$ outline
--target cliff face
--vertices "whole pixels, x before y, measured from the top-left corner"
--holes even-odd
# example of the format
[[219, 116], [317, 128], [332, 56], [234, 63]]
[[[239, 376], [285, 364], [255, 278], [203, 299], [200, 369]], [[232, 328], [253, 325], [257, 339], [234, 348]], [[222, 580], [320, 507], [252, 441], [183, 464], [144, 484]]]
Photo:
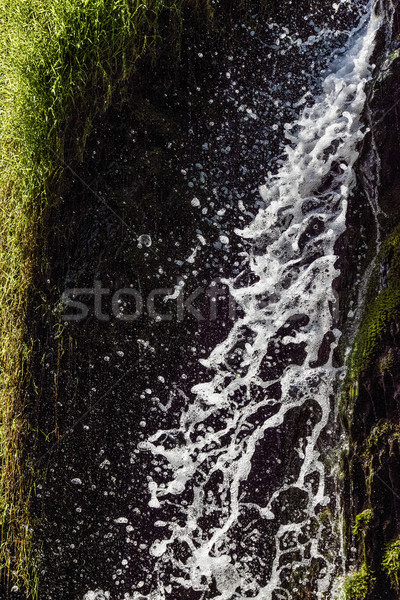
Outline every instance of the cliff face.
[[[165, 387], [178, 396], [189, 391], [191, 383], [183, 379], [188, 369], [199, 377], [208, 375], [190, 349], [196, 338], [203, 357], [224, 337], [232, 319], [226, 296], [221, 304], [219, 320], [212, 320], [212, 284], [220, 278], [222, 260], [233, 264], [240, 258], [240, 246], [227, 250], [223, 260], [214, 223], [204, 217], [212, 202], [220, 212], [230, 210], [224, 189], [230, 185], [248, 197], [259, 194], [255, 185], [264, 157], [262, 148], [255, 164], [254, 148], [259, 142], [259, 122], [250, 127], [232, 118], [232, 105], [219, 96], [227, 78], [225, 67], [233, 53], [240, 56], [235, 67], [244, 86], [266, 88], [265, 69], [273, 70], [265, 50], [261, 67], [260, 48], [250, 40], [259, 35], [257, 12], [272, 7], [278, 21], [302, 32], [304, 40], [323, 24], [328, 1], [306, 3], [314, 23], [305, 23], [304, 8], [267, 2], [219, 3], [213, 24], [209, 19], [214, 3], [202, 2], [202, 19], [189, 11], [185, 12], [179, 50], [165, 22], [163, 50], [155, 62], [148, 56], [120, 94], [115, 93], [113, 104], [90, 124], [82, 161], [73, 155], [64, 167], [60, 197], [47, 213], [45, 253], [46, 265], [36, 278], [37, 295], [32, 299], [29, 328], [34, 347], [29, 425], [38, 433], [34, 462], [41, 476], [33, 508], [39, 522], [34, 539], [42, 549], [40, 597], [47, 600], [63, 597], [82, 598], [90, 582], [109, 590], [114, 584], [113, 574], [118, 573], [121, 594], [143, 574], [148, 590], [156, 585], [156, 574], [149, 574], [145, 558], [154, 539], [153, 517], [148, 505], [147, 480], [151, 458], [136, 451], [145, 427], [150, 431], [155, 424], [155, 409]], [[399, 135], [394, 123], [400, 71], [394, 62], [392, 75], [377, 85], [373, 109], [374, 133], [382, 163], [380, 190], [381, 224], [386, 238], [376, 276], [386, 309], [374, 304], [376, 292], [372, 284], [364, 322], [373, 333], [362, 346], [363, 361], [354, 360], [342, 415], [351, 437], [350, 451], [343, 460], [348, 546], [352, 547], [352, 528], [358, 514], [359, 538], [358, 563], [367, 563], [367, 588], [376, 579], [386, 598], [396, 597], [381, 566], [384, 548], [399, 532], [397, 518], [400, 490], [397, 471], [399, 457], [400, 322], [397, 318], [397, 269], [400, 259], [394, 222], [400, 210]], [[375, 232], [368, 194], [369, 177], [376, 177], [369, 165], [375, 158], [371, 136], [366, 140], [359, 173], [360, 195], [350, 207], [348, 231], [340, 246], [343, 276], [338, 285], [343, 297], [356, 282], [358, 255], [362, 255], [361, 273], [374, 255]], [[300, 465], [292, 438], [311, 418], [306, 407], [293, 412], [291, 420], [267, 440], [259, 470], [270, 460], [273, 480], [282, 476], [281, 457], [291, 456], [296, 469]], [[150, 293], [168, 289], [185, 280], [185, 298], [196, 295], [189, 315], [177, 304], [172, 319], [155, 318], [169, 316], [161, 297], [154, 298], [153, 315], [148, 315]], [[188, 257], [200, 239], [213, 239], [194, 278], [187, 275], [182, 257]], [[269, 563], [275, 524], [267, 522], [253, 553]], [[290, 572], [291, 598], [302, 600], [313, 596], [312, 583], [305, 587]], [[299, 99], [282, 87], [282, 120], [291, 116], [287, 106]], [[121, 314], [134, 314], [142, 300], [144, 304], [140, 318], [124, 321]], [[344, 303], [342, 325], [351, 334], [354, 328], [346, 316], [349, 307]], [[279, 137], [271, 142], [270, 153], [279, 154]], [[88, 308], [88, 315], [75, 321], [69, 317]], [[218, 148], [219, 173], [211, 173]], [[241, 87], [240, 98], [244, 106], [250, 97]], [[240, 362], [232, 360], [231, 368], [240, 375]], [[289, 59], [282, 59], [281, 69], [292, 69]], [[125, 524], [126, 510], [134, 520], [134, 526]], [[315, 580], [323, 567], [313, 563]], [[121, 289], [124, 293], [113, 304], [112, 296]], [[260, 482], [254, 481], [254, 494], [260, 493]], [[121, 558], [130, 556], [121, 574]], [[302, 500], [293, 497], [290, 509]], [[86, 115], [78, 115], [80, 129]], [[61, 306], [63, 292], [69, 304]], [[130, 295], [129, 288], [141, 295]], [[197, 296], [200, 281], [203, 291]]]
[[[40, 596], [48, 600], [64, 597], [81, 598], [91, 584], [103, 589], [115, 589], [115, 574], [119, 574], [117, 596], [131, 592], [131, 581], [145, 581], [145, 590], [157, 587], [157, 573], [149, 573], [148, 549], [156, 539], [146, 482], [151, 468], [151, 457], [136, 450], [145, 429], [159, 428], [159, 400], [167, 389], [176, 396], [189, 393], [192, 382], [185, 379], [187, 371], [205, 379], [209, 375], [190, 348], [197, 345], [203, 358], [224, 338], [232, 322], [226, 297], [220, 302], [218, 319], [210, 319], [212, 283], [220, 278], [222, 260], [234, 266], [243, 248], [232, 245], [223, 258], [215, 224], [205, 216], [210, 209], [231, 215], [231, 230], [245, 221], [240, 211], [231, 210], [228, 187], [243, 195], [247, 206], [257, 203], [259, 171], [267, 153], [278, 155], [281, 138], [276, 136], [265, 151], [260, 142], [260, 123], [250, 116], [234, 118], [234, 103], [222, 96], [232, 59], [238, 81], [239, 105], [253, 106], [252, 89], [268, 90], [266, 72], [274, 75], [274, 56], [257, 41], [262, 32], [262, 20], [256, 19], [259, 3], [250, 3], [240, 10], [229, 2], [221, 3], [213, 26], [186, 13], [179, 57], [172, 39], [166, 38], [164, 51], [156, 62], [145, 60], [120, 97], [114, 97], [113, 105], [92, 124], [82, 161], [65, 170], [61, 202], [56, 203], [48, 219], [47, 268], [37, 282], [38, 296], [33, 303], [31, 330], [35, 342], [31, 421], [39, 433], [37, 456], [45, 474], [35, 498], [35, 513], [42, 520], [36, 531], [36, 542], [42, 548]], [[262, 473], [269, 465], [271, 490], [288, 468], [299, 469], [301, 461], [295, 450], [295, 438], [301, 431], [306, 438], [311, 420], [319, 418], [312, 405], [296, 409], [288, 422], [266, 439], [258, 470]], [[148, 314], [148, 300], [152, 290], [169, 289], [184, 280], [185, 300], [201, 288], [206, 292], [196, 296], [192, 312], [157, 321]], [[313, 22], [306, 21], [303, 7], [274, 6], [276, 20], [300, 32], [304, 40], [323, 25], [328, 3], [314, 2], [307, 5]], [[325, 566], [320, 558], [312, 561], [307, 587], [301, 583], [306, 573], [293, 573], [289, 566], [284, 575], [292, 598], [303, 600], [315, 595], [315, 582]], [[265, 521], [260, 537], [254, 544], [254, 554], [263, 564], [262, 576], [267, 580], [277, 522]], [[292, 116], [290, 107], [304, 94], [301, 89], [291, 92], [282, 84], [280, 104], [263, 126], [275, 126]], [[186, 257], [203, 244], [199, 239], [210, 239], [194, 276]], [[138, 296], [127, 298], [133, 288], [144, 302], [142, 315], [127, 322], [115, 316], [121, 311], [131, 315], [138, 309]], [[64, 317], [86, 309], [79, 305], [59, 306], [63, 292], [69, 301], [84, 302], [89, 314], [76, 321]], [[286, 498], [282, 512], [299, 511], [303, 497]], [[293, 65], [283, 54], [279, 66], [285, 74], [292, 69], [299, 73], [304, 64]], [[163, 317], [169, 312], [159, 296], [156, 300], [156, 312]], [[123, 304], [112, 304], [112, 296], [123, 289]], [[266, 492], [255, 477], [253, 497]], [[230, 366], [240, 376], [240, 361], [233, 359]], [[187, 591], [189, 598], [200, 598], [203, 592]], [[312, 75], [304, 74], [304, 84], [312, 86]], [[166, 411], [165, 421], [180, 420]], [[174, 578], [176, 573], [167, 571], [164, 576]], [[278, 385], [268, 393], [279, 394]], [[295, 550], [289, 558], [299, 560]]]
[[[36, 356], [33, 424], [48, 436], [39, 436], [37, 455], [43, 458], [39, 466], [48, 469], [35, 499], [35, 511], [42, 521], [36, 532], [36, 542], [42, 547], [40, 597], [48, 600], [62, 597], [81, 598], [91, 585], [107, 590], [116, 588], [113, 574], [121, 571], [121, 557], [130, 557], [116, 594], [130, 593], [132, 583], [143, 578], [148, 589], [157, 585], [157, 574], [148, 571], [148, 547], [156, 540], [146, 482], [150, 469], [150, 457], [136, 450], [145, 429], [157, 428], [160, 399], [168, 388], [174, 394], [190, 393], [191, 382], [183, 379], [175, 383], [186, 370], [207, 375], [189, 349], [197, 343], [204, 357], [225, 335], [231, 323], [227, 296], [218, 302], [218, 318], [212, 319], [212, 284], [221, 275], [217, 228], [200, 213], [215, 202], [221, 212], [228, 210], [225, 188], [233, 180], [243, 193], [255, 187], [251, 150], [259, 135], [259, 123], [247, 127], [245, 140], [240, 123], [234, 120], [220, 91], [227, 84], [226, 69], [220, 66], [239, 49], [252, 71], [252, 86], [264, 86], [257, 44], [251, 43], [250, 30], [258, 34], [257, 23], [245, 9], [221, 3], [212, 25], [185, 12], [179, 57], [172, 39], [166, 39], [165, 50], [155, 63], [150, 58], [142, 64], [122, 96], [93, 124], [82, 161], [72, 172], [66, 168], [62, 201], [53, 209], [48, 226], [48, 268], [37, 285], [40, 293], [33, 319]], [[194, 294], [193, 307], [188, 309], [175, 300], [166, 305], [160, 295], [154, 298], [154, 314], [149, 313], [149, 297], [154, 290], [173, 294], [175, 285], [184, 280], [184, 301]], [[217, 247], [206, 247], [206, 258], [193, 276], [187, 260], [200, 238], [213, 239]], [[59, 302], [66, 289], [70, 300], [84, 301], [88, 308], [87, 318], [75, 321], [63, 317], [80, 311]], [[139, 296], [129, 297], [129, 288], [139, 292], [143, 305], [136, 319], [122, 320], [116, 314], [136, 314]], [[124, 305], [112, 303], [112, 296], [122, 289]], [[211, 172], [220, 147], [220, 173]], [[234, 247], [228, 261], [233, 264], [240, 249]], [[270, 545], [262, 543], [259, 551], [268, 554]], [[288, 19], [300, 20], [303, 14], [297, 11]], [[87, 296], [78, 290], [90, 290]], [[128, 513], [129, 525], [123, 523]]]
[[[371, 133], [367, 136], [359, 164], [359, 191], [350, 207], [348, 232], [345, 237], [342, 255], [344, 273], [342, 285], [353, 299], [353, 309], [357, 301], [351, 285], [360, 286], [360, 279], [354, 283], [355, 272], [363, 270], [373, 256], [377, 236], [375, 217], [379, 224], [381, 240], [379, 253], [364, 291], [364, 305], [353, 348], [348, 359], [348, 375], [342, 398], [341, 413], [345, 429], [349, 437], [349, 448], [342, 454], [345, 531], [349, 566], [362, 568], [346, 582], [348, 598], [391, 599], [399, 598], [400, 551], [397, 541], [400, 533], [400, 286], [400, 238], [399, 234], [400, 186], [400, 118], [399, 105], [400, 61], [396, 59], [399, 42], [399, 7], [395, 8], [393, 36], [389, 48], [391, 59], [382, 66], [380, 78], [374, 82], [373, 99], [369, 104], [368, 114], [370, 119]], [[350, 319], [343, 324], [345, 331], [351, 332], [354, 326]], [[374, 186], [378, 193], [370, 195]], [[347, 237], [352, 231], [355, 238]]]

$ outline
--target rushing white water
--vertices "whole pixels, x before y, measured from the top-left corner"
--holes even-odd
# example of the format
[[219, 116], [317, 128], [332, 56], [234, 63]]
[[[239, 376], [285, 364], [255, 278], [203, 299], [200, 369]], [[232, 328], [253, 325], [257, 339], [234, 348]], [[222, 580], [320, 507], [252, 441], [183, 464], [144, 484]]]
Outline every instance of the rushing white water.
[[[337, 375], [331, 357], [340, 335], [334, 324], [336, 297], [331, 284], [338, 275], [334, 245], [345, 228], [347, 202], [356, 182], [353, 169], [365, 130], [360, 118], [366, 101], [365, 86], [371, 75], [370, 61], [379, 24], [371, 3], [370, 16], [361, 23], [346, 54], [336, 61], [322, 85], [322, 94], [304, 110], [296, 122], [286, 126], [288, 144], [276, 174], [259, 190], [265, 204], [253, 221], [236, 234], [248, 245], [246, 270], [253, 282], [243, 287], [242, 275], [225, 281], [242, 312], [227, 337], [202, 363], [213, 374], [210, 380], [193, 386], [191, 398], [186, 398], [178, 427], [158, 431], [139, 445], [156, 459], [157, 467], [149, 476], [149, 505], [154, 511], [159, 536], [150, 549], [158, 577], [158, 589], [147, 596], [134, 592], [133, 599], [192, 598], [230, 600], [250, 597], [265, 600], [296, 597], [297, 586], [314, 585], [312, 597], [323, 598], [329, 591], [338, 566], [328, 548], [332, 535], [329, 513], [335, 510], [329, 492], [329, 474], [320, 437], [329, 428], [332, 415], [332, 392]], [[310, 570], [316, 574], [316, 582], [310, 584]], [[277, 444], [285, 451], [280, 456]]]

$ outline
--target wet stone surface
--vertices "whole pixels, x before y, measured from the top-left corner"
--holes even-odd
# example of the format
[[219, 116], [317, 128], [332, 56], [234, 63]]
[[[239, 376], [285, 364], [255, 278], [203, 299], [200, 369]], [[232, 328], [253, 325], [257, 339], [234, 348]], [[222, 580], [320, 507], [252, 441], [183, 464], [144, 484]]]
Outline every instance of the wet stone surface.
[[[178, 72], [161, 63], [155, 72], [139, 73], [128, 101], [112, 107], [95, 126], [76, 178], [70, 172], [63, 198], [53, 217], [49, 270], [42, 283], [43, 303], [39, 322], [35, 385], [39, 391], [38, 428], [49, 435], [41, 438], [39, 450], [44, 476], [35, 500], [37, 514], [45, 516], [35, 538], [42, 546], [40, 599], [57, 600], [62, 597], [82, 599], [89, 590], [108, 590], [112, 599], [119, 600], [128, 594], [161, 600], [161, 595], [151, 596], [163, 582], [168, 599], [218, 598], [229, 568], [208, 581], [204, 574], [193, 588], [182, 586], [180, 565], [190, 560], [192, 550], [187, 543], [175, 541], [154, 567], [154, 543], [165, 539], [165, 522], [184, 527], [183, 511], [189, 512], [198, 481], [204, 480], [205, 508], [198, 522], [204, 532], [219, 528], [229, 496], [222, 492], [218, 470], [207, 480], [212, 461], [203, 465], [187, 488], [161, 507], [151, 495], [155, 475], [167, 485], [169, 465], [140, 445], [157, 432], [166, 429], [163, 450], [185, 444], [181, 420], [191, 403], [193, 384], [211, 380], [214, 370], [204, 361], [243, 315], [220, 278], [240, 276], [232, 287], [238, 289], [258, 281], [249, 266], [247, 252], [251, 244], [234, 231], [247, 225], [265, 204], [259, 192], [282, 153], [281, 141], [300, 111], [319, 91], [320, 78], [333, 55], [347, 41], [351, 18], [345, 4], [338, 9], [315, 9], [313, 17], [298, 9], [266, 23], [255, 17], [235, 25], [232, 36], [217, 40], [194, 31], [185, 40]], [[287, 412], [283, 423], [259, 437], [244, 495], [251, 499], [229, 533], [232, 554], [254, 580], [239, 597], [256, 597], [258, 585], [269, 580], [275, 549], [271, 541], [282, 523], [300, 522], [297, 540], [304, 538], [306, 568], [322, 573], [325, 567], [311, 557], [307, 542], [317, 518], [301, 526], [307, 501], [302, 490], [294, 486], [302, 466], [301, 445], [322, 416], [313, 400], [315, 385], [310, 377], [310, 397]], [[278, 341], [307, 327], [307, 317], [301, 314], [283, 324], [269, 350], [263, 373], [251, 389], [251, 399], [263, 403], [235, 433], [239, 442], [250, 428], [259, 426], [280, 408], [279, 379], [289, 365], [304, 365], [304, 344]], [[246, 376], [248, 367], [242, 362], [246, 346], [256, 338], [250, 323], [226, 358], [222, 386]], [[223, 408], [191, 431], [192, 441], [204, 439], [204, 430], [219, 436], [230, 416]], [[303, 575], [289, 566], [281, 572], [282, 586], [290, 590]], [[259, 507], [266, 508], [278, 485], [283, 487], [272, 504], [277, 519], [260, 518]], [[280, 541], [290, 551], [281, 558], [286, 565], [299, 559], [287, 533]], [[300, 244], [302, 251], [320, 230], [306, 230]], [[245, 409], [249, 400], [238, 387], [237, 405]], [[259, 254], [272, 241], [256, 239]], [[309, 479], [310, 489], [318, 489], [318, 472]], [[272, 301], [263, 291], [259, 303]]]

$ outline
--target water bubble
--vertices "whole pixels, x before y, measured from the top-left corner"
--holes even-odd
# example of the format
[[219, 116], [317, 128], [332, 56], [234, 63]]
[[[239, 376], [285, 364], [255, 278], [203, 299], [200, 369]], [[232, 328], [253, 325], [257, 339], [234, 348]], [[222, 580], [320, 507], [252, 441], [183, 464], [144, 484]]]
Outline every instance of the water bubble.
[[150, 247], [152, 244], [152, 240], [150, 235], [146, 234], [143, 234], [138, 237], [138, 248], [146, 247]]

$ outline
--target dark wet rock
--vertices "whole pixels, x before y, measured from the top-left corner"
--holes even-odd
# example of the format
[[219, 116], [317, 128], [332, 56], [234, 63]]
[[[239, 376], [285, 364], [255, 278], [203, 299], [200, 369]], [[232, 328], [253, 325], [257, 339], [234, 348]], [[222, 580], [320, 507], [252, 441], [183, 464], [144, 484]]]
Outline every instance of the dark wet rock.
[[[348, 566], [354, 569], [364, 564], [370, 568], [375, 579], [370, 592], [364, 597], [369, 600], [383, 599], [396, 600], [399, 592], [392, 586], [382, 566], [385, 549], [400, 533], [400, 312], [396, 293], [397, 245], [396, 229], [400, 221], [399, 201], [400, 153], [399, 101], [400, 63], [396, 59], [389, 71], [374, 82], [373, 99], [368, 108], [372, 130], [365, 140], [358, 171], [359, 186], [350, 206], [348, 230], [341, 241], [340, 262], [342, 273], [338, 288], [342, 301], [341, 321], [348, 340], [354, 330], [353, 316], [357, 298], [352, 291], [359, 285], [360, 277], [373, 257], [376, 238], [373, 215], [368, 200], [378, 201], [378, 217], [382, 234], [382, 248], [368, 286], [364, 308], [356, 344], [368, 350], [363, 357], [351, 355], [348, 379], [342, 399], [342, 418], [349, 437], [349, 449], [343, 452], [343, 498], [345, 510], [345, 529]], [[369, 315], [380, 294], [388, 292], [387, 309], [376, 312], [375, 323], [381, 320], [382, 324], [375, 336], [373, 332], [374, 321]], [[393, 38], [389, 47], [392, 52], [399, 35], [399, 7], [395, 11]], [[353, 528], [362, 515], [371, 510], [371, 517], [360, 534]], [[370, 336], [371, 343], [367, 346], [360, 341], [360, 335]], [[368, 195], [377, 184], [379, 193], [377, 198]], [[377, 50], [377, 60], [386, 40], [382, 38]], [[345, 306], [353, 309], [347, 322]]]

